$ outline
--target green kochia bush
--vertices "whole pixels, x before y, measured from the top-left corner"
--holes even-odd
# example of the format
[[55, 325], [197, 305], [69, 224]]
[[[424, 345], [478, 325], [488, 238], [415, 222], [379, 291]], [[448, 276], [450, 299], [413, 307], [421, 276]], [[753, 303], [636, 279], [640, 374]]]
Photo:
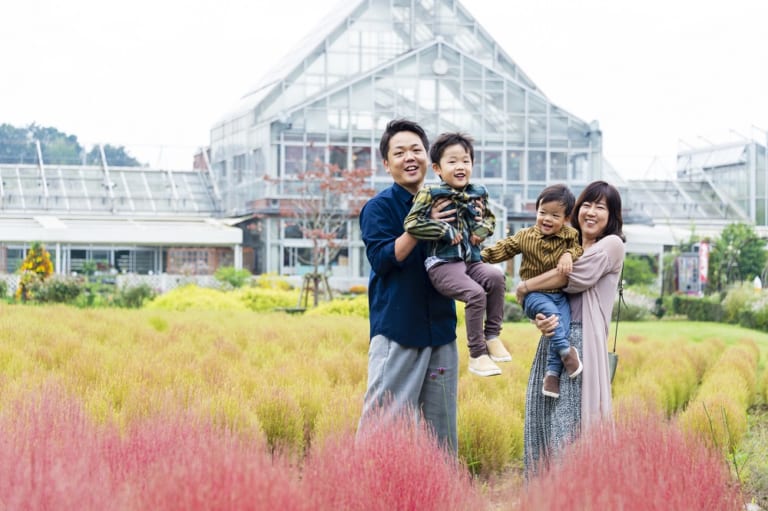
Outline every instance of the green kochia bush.
[[276, 309], [296, 307], [299, 296], [299, 292], [295, 290], [286, 290], [261, 287], [251, 287], [238, 290], [236, 293], [237, 298], [250, 310], [258, 312], [268, 312]]
[[172, 290], [157, 297], [146, 304], [145, 308], [182, 311], [187, 310], [247, 310], [246, 304], [233, 293], [224, 292], [209, 288], [204, 288], [190, 284]]
[[352, 298], [339, 298], [329, 301], [320, 303], [317, 307], [308, 310], [305, 314], [312, 315], [331, 315], [354, 316], [368, 318], [369, 313], [368, 300], [367, 295], [359, 295]]

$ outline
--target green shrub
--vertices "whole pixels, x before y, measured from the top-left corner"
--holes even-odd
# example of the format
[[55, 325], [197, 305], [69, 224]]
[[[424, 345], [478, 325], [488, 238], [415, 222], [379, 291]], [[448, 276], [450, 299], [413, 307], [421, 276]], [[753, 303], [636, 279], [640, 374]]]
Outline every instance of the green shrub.
[[692, 296], [676, 295], [673, 301], [673, 309], [675, 313], [685, 315], [692, 321], [711, 321], [718, 322], [722, 321], [724, 313], [720, 301], [720, 295], [713, 295], [701, 298]]
[[45, 280], [38, 280], [31, 283], [28, 288], [28, 300], [39, 303], [74, 303], [85, 289], [85, 281], [81, 278], [58, 275], [54, 275]]
[[651, 262], [648, 257], [644, 255], [628, 254], [624, 261], [623, 277], [627, 285], [650, 284], [656, 280], [656, 276], [652, 268]]
[[516, 301], [505, 301], [504, 306], [504, 311], [503, 315], [506, 322], [518, 322], [523, 320], [527, 318], [523, 309]]
[[135, 286], [124, 286], [119, 290], [115, 299], [115, 305], [120, 307], [129, 308], [141, 308], [144, 303], [154, 299], [157, 294], [153, 288], [145, 283]]
[[218, 268], [213, 275], [218, 281], [232, 288], [241, 288], [253, 278], [251, 272], [246, 269], [236, 269], [231, 266], [226, 266]]
[[320, 303], [317, 307], [307, 310], [306, 314], [311, 315], [330, 315], [353, 316], [368, 318], [369, 312], [367, 295], [359, 295], [353, 298], [337, 298], [330, 301]]
[[279, 288], [255, 287], [241, 289], [235, 293], [237, 297], [249, 310], [260, 312], [272, 311], [276, 309], [292, 308], [297, 306], [299, 295], [298, 291], [294, 290], [283, 290]]
[[[650, 310], [644, 305], [623, 302], [621, 305], [620, 315], [618, 319], [621, 321], [638, 321], [647, 320], [650, 314]], [[612, 316], [612, 320], [616, 322], [619, 304], [618, 300], [614, 303]]]
[[246, 304], [234, 293], [221, 291], [209, 288], [202, 288], [191, 283], [158, 296], [145, 304], [144, 308], [182, 311], [187, 310], [247, 310]]
[[461, 458], [465, 460], [468, 468], [472, 474], [486, 476], [502, 473], [509, 468], [510, 460], [522, 455], [522, 420], [518, 414], [503, 414], [500, 418], [499, 411], [495, 408], [500, 404], [482, 395], [476, 395], [461, 402], [461, 412], [458, 418], [459, 454]]
[[273, 289], [287, 291], [293, 289], [293, 286], [283, 278], [276, 274], [270, 273], [266, 273], [260, 275], [254, 279], [254, 286], [258, 288]]
[[0, 299], [3, 299], [7, 298], [8, 294], [8, 285], [6, 281], [4, 280], [0, 280]]
[[751, 285], [745, 285], [737, 286], [729, 290], [725, 298], [722, 302], [723, 312], [723, 321], [730, 323], [735, 323], [740, 322], [740, 316], [742, 312], [748, 310], [750, 302], [754, 301], [755, 297], [755, 293]]

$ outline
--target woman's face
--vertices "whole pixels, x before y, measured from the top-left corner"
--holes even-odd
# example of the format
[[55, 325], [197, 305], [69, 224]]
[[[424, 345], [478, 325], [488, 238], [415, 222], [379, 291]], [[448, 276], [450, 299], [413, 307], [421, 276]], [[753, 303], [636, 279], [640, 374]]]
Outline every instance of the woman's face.
[[604, 197], [592, 202], [585, 201], [581, 205], [578, 212], [578, 220], [582, 235], [583, 241], [594, 241], [601, 237], [607, 225], [609, 217], [609, 213], [607, 204]]

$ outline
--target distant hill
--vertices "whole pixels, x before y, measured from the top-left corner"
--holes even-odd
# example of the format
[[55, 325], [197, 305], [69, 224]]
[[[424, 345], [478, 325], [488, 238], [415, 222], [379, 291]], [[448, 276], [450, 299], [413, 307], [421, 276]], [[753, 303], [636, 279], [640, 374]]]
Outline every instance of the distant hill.
[[[36, 140], [40, 143], [43, 162], [48, 165], [79, 165], [84, 163], [88, 165], [101, 165], [101, 154], [98, 146], [93, 147], [89, 152], [78, 141], [77, 136], [60, 132], [56, 128], [39, 126], [33, 123], [25, 127], [16, 127], [5, 123], [0, 125], [0, 164], [37, 163], [38, 159]], [[111, 166], [132, 166], [139, 167], [148, 165], [137, 160], [125, 151], [124, 146], [114, 146], [107, 144], [103, 146], [107, 162]]]

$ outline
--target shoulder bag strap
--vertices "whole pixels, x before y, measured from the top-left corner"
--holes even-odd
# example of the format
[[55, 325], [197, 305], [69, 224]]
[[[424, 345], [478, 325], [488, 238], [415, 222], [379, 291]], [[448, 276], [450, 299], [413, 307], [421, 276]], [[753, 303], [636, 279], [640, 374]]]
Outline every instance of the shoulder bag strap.
[[616, 348], [621, 307], [622, 303], [626, 306], [623, 295], [623, 264], [622, 267], [618, 284], [618, 299], [616, 319], [615, 332], [613, 350], [612, 350], [615, 354]]

